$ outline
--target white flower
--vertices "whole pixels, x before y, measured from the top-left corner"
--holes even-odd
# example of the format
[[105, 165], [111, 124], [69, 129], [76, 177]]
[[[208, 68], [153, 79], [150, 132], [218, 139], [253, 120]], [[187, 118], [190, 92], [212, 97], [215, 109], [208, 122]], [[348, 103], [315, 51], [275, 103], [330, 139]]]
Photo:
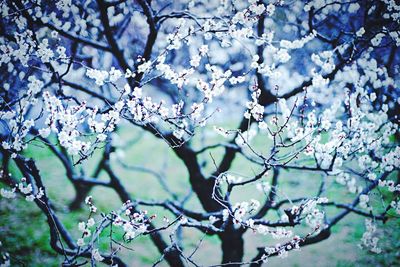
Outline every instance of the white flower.
[[60, 58], [65, 58], [66, 56], [65, 51], [66, 53], [66, 48], [62, 46], [58, 46], [56, 50], [56, 51], [59, 55]]
[[148, 62], [145, 62], [138, 66], [138, 73], [144, 73], [148, 71], [150, 69], [151, 65], [151, 61], [146, 61]]
[[[257, 15], [261, 15], [266, 9], [264, 5], [262, 4], [256, 5], [258, 4], [254, 4], [250, 6], [250, 10], [256, 14]], [[273, 14], [273, 9], [272, 12]]]
[[191, 107], [192, 113], [191, 115], [192, 119], [197, 119], [201, 118], [201, 113], [204, 109], [204, 105], [203, 103], [197, 104], [199, 103], [193, 103]]
[[268, 227], [260, 224], [260, 225], [257, 226], [257, 232], [260, 234], [264, 234], [264, 236], [267, 232], [268, 233], [269, 230]]
[[127, 69], [125, 73], [125, 78], [130, 78], [130, 77], [134, 78], [136, 76], [135, 73], [134, 73], [129, 69]]
[[376, 226], [371, 219], [365, 219], [366, 232], [363, 235], [361, 239], [362, 243], [362, 247], [363, 246], [367, 248], [372, 252], [376, 253], [380, 253], [381, 251], [382, 250], [378, 247], [378, 243], [379, 239], [376, 237], [375, 236], [376, 230]]
[[109, 73], [109, 78], [111, 82], [116, 82], [123, 74], [120, 70], [116, 69], [113, 67], [112, 67]]
[[88, 204], [86, 205], [91, 204], [92, 200], [92, 196], [87, 196], [85, 199], [85, 204]]
[[138, 234], [145, 233], [147, 230], [147, 225], [143, 224], [141, 224], [136, 230], [136, 231]]
[[84, 239], [83, 238], [79, 238], [77, 241], [77, 245], [80, 246], [80, 247], [85, 245]]
[[11, 190], [7, 190], [3, 188], [1, 188], [0, 193], [1, 196], [5, 198], [11, 199], [16, 197], [15, 188]]
[[267, 6], [266, 10], [268, 14], [268, 15], [272, 16], [274, 14], [275, 10], [275, 5], [271, 3]]
[[223, 177], [225, 177], [226, 182], [230, 184], [231, 183], [238, 183], [242, 181], [244, 179], [241, 177], [236, 177], [230, 174], [227, 174]]
[[49, 60], [54, 56], [54, 52], [50, 49], [48, 47], [48, 41], [47, 39], [43, 39], [41, 43], [39, 44], [39, 48], [37, 51], [37, 55], [41, 60], [43, 63], [47, 63], [51, 61]]
[[184, 135], [185, 131], [182, 129], [177, 129], [173, 131], [173, 134], [176, 138], [181, 139]]
[[321, 128], [327, 131], [331, 126], [331, 122], [328, 120], [325, 119], [321, 121]]
[[290, 60], [291, 57], [288, 52], [287, 49], [279, 49], [275, 55], [274, 56], [274, 57], [278, 62], [283, 63], [284, 63]]
[[107, 136], [107, 135], [102, 133], [97, 135], [97, 140], [98, 138], [99, 142], [102, 142], [106, 140]]
[[36, 195], [35, 197], [38, 199], [40, 199], [43, 195], [44, 197], [44, 191], [42, 187], [41, 188], [40, 186], [39, 191]]
[[369, 196], [364, 194], [363, 194], [361, 195], [360, 195], [359, 199], [360, 201], [360, 205], [361, 207], [366, 209], [368, 208]]
[[254, 228], [254, 220], [253, 219], [249, 219], [247, 220], [246, 220], [245, 224], [250, 228]]
[[356, 32], [356, 36], [359, 37], [363, 36], [365, 32], [365, 31], [364, 27], [362, 27]]
[[357, 3], [351, 3], [348, 8], [348, 10], [350, 13], [354, 13], [358, 11], [360, 7], [361, 6]]
[[30, 194], [33, 190], [31, 183], [30, 185], [29, 183], [26, 187], [22, 184], [24, 183], [19, 183], [18, 185], [18, 189], [24, 194]]
[[228, 209], [224, 209], [222, 213], [223, 215], [223, 221], [226, 221], [229, 217], [229, 210]]
[[213, 128], [215, 132], [216, 132], [220, 135], [226, 138], [229, 136], [229, 132], [221, 127], [214, 126]]
[[101, 256], [98, 250], [99, 249], [93, 249], [92, 251], [92, 255], [93, 259], [97, 261], [101, 261], [104, 260], [104, 257]]
[[30, 76], [28, 79], [29, 83], [28, 86], [28, 90], [29, 88], [28, 94], [33, 95], [34, 95], [40, 92], [44, 84], [43, 82], [35, 78], [37, 77], [34, 76]]
[[200, 54], [201, 56], [205, 56], [208, 52], [209, 50], [208, 45], [202, 45], [199, 49]]
[[92, 226], [95, 224], [95, 220], [92, 218], [90, 218], [87, 222], [87, 227], [91, 227]]
[[133, 96], [137, 98], [141, 98], [142, 96], [142, 89], [139, 87], [135, 87], [132, 93]]
[[193, 67], [198, 67], [200, 63], [201, 57], [200, 55], [194, 55], [190, 61], [190, 65]]
[[126, 95], [130, 93], [131, 93], [131, 86], [130, 88], [129, 84], [125, 84], [124, 89], [124, 95]]
[[89, 229], [85, 229], [83, 232], [82, 236], [85, 237], [89, 237], [91, 235], [91, 231]]
[[209, 219], [210, 224], [213, 224], [218, 221], [218, 218], [214, 216], [210, 216]]
[[313, 87], [317, 88], [326, 86], [329, 82], [329, 79], [327, 78], [325, 79], [321, 76], [323, 75], [318, 74], [313, 77], [312, 82]]
[[27, 201], [31, 202], [34, 201], [35, 197], [33, 194], [31, 194], [25, 197]]
[[384, 34], [382, 33], [378, 33], [371, 41], [371, 42], [373, 46], [377, 46], [381, 43], [382, 39], [384, 36]]
[[376, 180], [377, 176], [375, 173], [368, 173], [367, 177], [368, 177], [369, 180]]
[[83, 232], [84, 231], [86, 230], [86, 226], [85, 222], [82, 222], [78, 223], [78, 229]]
[[376, 100], [377, 98], [375, 91], [374, 93], [373, 91], [370, 95], [370, 99], [372, 102]]
[[104, 85], [104, 81], [108, 78], [109, 74], [107, 71], [102, 71], [94, 69], [88, 69], [86, 73], [86, 74], [89, 78], [94, 79], [96, 84], [100, 86], [103, 85]]
[[8, 142], [4, 141], [3, 140], [2, 145], [3, 149], [7, 150], [11, 148], [11, 146]]
[[183, 216], [180, 220], [180, 224], [184, 224], [188, 223], [188, 219], [187, 218]]
[[50, 128], [41, 128], [43, 129], [39, 129], [38, 131], [41, 137], [46, 138], [50, 135], [51, 132]]

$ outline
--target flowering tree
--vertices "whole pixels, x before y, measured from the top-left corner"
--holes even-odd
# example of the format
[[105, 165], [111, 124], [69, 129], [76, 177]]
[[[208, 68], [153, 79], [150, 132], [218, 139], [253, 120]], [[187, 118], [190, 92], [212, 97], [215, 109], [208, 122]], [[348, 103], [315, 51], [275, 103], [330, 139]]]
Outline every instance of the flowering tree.
[[[247, 264], [259, 266], [273, 256], [285, 257], [291, 251], [329, 238], [332, 228], [350, 213], [365, 217], [366, 230], [360, 242], [361, 247], [376, 253], [381, 252], [376, 234], [377, 227], [388, 220], [398, 220], [400, 212], [399, 190], [399, 85], [400, 5], [394, 0], [241, 1], [237, 0], [206, 1], [94, 0], [81, 1], [9, 0], [1, 2], [0, 37], [0, 63], [2, 82], [0, 86], [1, 158], [1, 195], [5, 198], [23, 198], [40, 208], [47, 219], [51, 247], [64, 257], [64, 266], [101, 262], [114, 266], [126, 266], [119, 254], [123, 249], [129, 252], [129, 244], [142, 235], [151, 239], [161, 255], [153, 265], [165, 262], [172, 266], [204, 265], [194, 258], [206, 236], [216, 235], [221, 243], [222, 261], [213, 266]], [[133, 165], [120, 155], [136, 142], [122, 138], [120, 131], [144, 131], [159, 139], [176, 155], [187, 170], [187, 177], [174, 178], [185, 181], [189, 195], [178, 194], [166, 179], [155, 170]], [[38, 145], [46, 146], [65, 169], [65, 176], [76, 189], [69, 209], [79, 209], [83, 204], [89, 208], [87, 220], [76, 222], [79, 239], [65, 227], [52, 203], [34, 153], [30, 158], [24, 152], [39, 150]], [[129, 192], [129, 187], [134, 186], [138, 171], [152, 173], [170, 197], [166, 199], [140, 199]], [[118, 210], [97, 210], [96, 195], [89, 195], [93, 187], [106, 187], [117, 192], [122, 207]], [[313, 186], [301, 196], [290, 193], [290, 186], [283, 180], [285, 174], [306, 176]], [[246, 232], [253, 232], [252, 238], [270, 238], [249, 258], [244, 258]], [[181, 229], [205, 233], [194, 249], [186, 249], [182, 242]], [[136, 173], [129, 184], [122, 182], [120, 168]], [[97, 158], [95, 173], [87, 173], [85, 165]], [[109, 242], [108, 250], [99, 249], [98, 243]], [[163, 208], [155, 214], [146, 211], [153, 207]], [[151, 161], [153, 151], [145, 151], [145, 156]], [[239, 157], [242, 163], [238, 172], [235, 163]], [[99, 179], [101, 173], [106, 173], [109, 180]], [[10, 263], [6, 253], [1, 261]]]

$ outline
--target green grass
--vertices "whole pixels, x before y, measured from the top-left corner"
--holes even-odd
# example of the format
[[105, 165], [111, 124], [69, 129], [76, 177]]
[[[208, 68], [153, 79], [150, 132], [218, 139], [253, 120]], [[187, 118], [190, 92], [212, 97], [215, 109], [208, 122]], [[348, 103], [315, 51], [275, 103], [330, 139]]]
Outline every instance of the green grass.
[[[388, 253], [384, 255], [373, 255], [356, 247], [364, 231], [364, 220], [358, 216], [352, 215], [347, 217], [332, 229], [332, 235], [329, 239], [318, 244], [302, 248], [300, 252], [292, 251], [287, 259], [272, 258], [269, 262], [270, 266], [362, 266], [392, 266], [399, 265], [399, 222], [389, 221], [381, 230], [391, 234], [381, 242]], [[112, 166], [133, 198], [152, 199], [165, 199], [169, 196], [163, 189], [155, 177], [146, 173], [129, 171], [121, 167], [118, 160], [134, 165], [152, 169], [165, 175], [165, 181], [175, 193], [181, 196], [187, 194], [190, 188], [187, 171], [184, 165], [164, 142], [148, 134], [126, 128], [119, 132], [120, 140], [133, 140], [142, 135], [133, 146], [125, 150], [125, 157], [112, 161]], [[0, 198], [0, 240], [3, 244], [3, 248], [12, 255], [12, 266], [60, 266], [63, 257], [53, 252], [49, 245], [48, 228], [43, 215], [34, 204], [20, 199], [11, 201]], [[67, 208], [74, 195], [74, 188], [67, 179], [61, 163], [42, 145], [38, 144], [27, 151], [26, 156], [36, 159], [49, 195], [57, 213], [66, 227], [73, 234], [74, 238], [78, 238], [77, 222], [87, 219], [87, 207], [71, 212]], [[292, 198], [316, 195], [322, 175], [308, 172], [299, 173], [281, 171], [280, 186], [285, 191], [280, 191], [279, 195], [282, 199], [287, 195]], [[142, 237], [127, 245], [135, 252], [123, 250], [120, 255], [130, 266], [148, 266], [161, 256], [148, 237]], [[194, 256], [194, 260], [202, 264], [215, 264], [219, 262], [221, 255], [219, 239], [215, 236], [205, 238], [199, 250]], [[108, 188], [95, 187], [90, 194], [94, 196], [95, 203], [99, 210], [106, 213], [120, 207], [121, 203], [114, 191]], [[277, 241], [265, 236], [255, 235], [249, 231], [245, 234], [245, 258], [250, 259], [255, 256], [257, 247], [275, 244]], [[254, 164], [250, 164], [243, 156], [236, 156], [232, 168], [233, 172], [249, 176], [259, 172], [260, 168]], [[335, 183], [333, 177], [327, 177], [328, 199], [344, 201], [352, 198], [342, 186]], [[263, 194], [255, 190], [255, 184], [240, 188], [232, 194], [233, 201], [248, 201], [251, 197], [263, 201]], [[184, 229], [182, 233], [185, 252], [189, 254], [197, 245], [203, 234], [193, 229]], [[100, 150], [82, 166], [76, 171], [91, 175], [101, 155]], [[205, 153], [199, 157], [200, 161], [205, 161], [204, 173], [208, 175], [215, 169], [209, 154]], [[159, 214], [156, 225], [162, 225], [162, 215], [172, 216], [158, 208], [148, 208], [150, 214]], [[186, 205], [193, 211], [202, 211], [198, 201], [194, 195]], [[99, 248], [105, 252], [108, 248], [107, 230], [99, 243]], [[217, 162], [221, 159], [223, 149], [217, 149], [210, 151]], [[210, 144], [223, 140], [218, 136], [210, 136], [205, 143]], [[256, 147], [265, 147], [265, 140], [255, 139]], [[21, 177], [13, 165], [11, 169], [16, 179]], [[115, 239], [122, 241], [121, 231], [115, 231]], [[326, 213], [332, 217], [336, 210], [328, 207]], [[200, 147], [200, 141], [194, 138], [193, 143], [194, 147]], [[271, 212], [268, 218], [278, 218], [278, 215]], [[108, 180], [103, 172], [99, 179]], [[271, 180], [272, 172], [268, 177], [263, 179]], [[168, 233], [163, 233], [164, 237], [168, 240]], [[125, 148], [126, 144], [120, 144]]]

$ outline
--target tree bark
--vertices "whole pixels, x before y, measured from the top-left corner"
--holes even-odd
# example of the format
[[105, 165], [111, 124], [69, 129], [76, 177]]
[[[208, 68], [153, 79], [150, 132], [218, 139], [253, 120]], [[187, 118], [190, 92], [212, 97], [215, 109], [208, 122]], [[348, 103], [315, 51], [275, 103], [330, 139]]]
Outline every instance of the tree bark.
[[69, 204], [69, 209], [72, 210], [77, 210], [81, 208], [82, 204], [92, 188], [92, 186], [80, 184], [78, 183], [76, 184], [74, 184], [75, 190], [76, 192], [74, 200]]
[[222, 260], [222, 264], [229, 263], [234, 263], [228, 266], [241, 266], [238, 264], [242, 261], [244, 253], [244, 246], [243, 233], [242, 231], [233, 229], [233, 226], [230, 226], [230, 229], [225, 229], [227, 230], [219, 235], [221, 242], [221, 247], [223, 255]]

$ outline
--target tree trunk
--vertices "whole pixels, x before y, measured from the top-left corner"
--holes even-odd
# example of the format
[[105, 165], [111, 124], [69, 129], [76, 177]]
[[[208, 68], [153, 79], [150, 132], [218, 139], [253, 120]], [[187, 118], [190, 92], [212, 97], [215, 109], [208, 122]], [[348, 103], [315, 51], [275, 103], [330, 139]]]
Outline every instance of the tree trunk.
[[76, 192], [74, 200], [69, 204], [69, 209], [72, 210], [77, 210], [81, 208], [82, 204], [92, 188], [92, 186], [80, 184], [74, 184], [75, 190]]
[[239, 262], [242, 262], [244, 251], [244, 241], [242, 236], [243, 232], [242, 231], [233, 229], [231, 225], [230, 229], [227, 228], [225, 232], [220, 234], [219, 236], [221, 240], [221, 248], [223, 254], [222, 263], [238, 263], [236, 264], [232, 264], [228, 266], [240, 266]]

